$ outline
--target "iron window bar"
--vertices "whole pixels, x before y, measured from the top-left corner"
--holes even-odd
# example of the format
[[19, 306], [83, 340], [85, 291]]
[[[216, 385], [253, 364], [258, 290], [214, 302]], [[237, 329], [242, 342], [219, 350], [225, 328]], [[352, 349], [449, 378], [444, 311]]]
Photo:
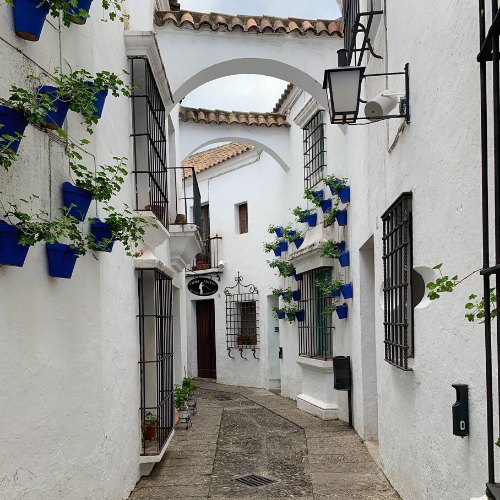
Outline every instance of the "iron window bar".
[[[141, 424], [141, 456], [159, 455], [173, 431], [174, 427], [173, 366], [173, 335], [172, 280], [158, 270], [152, 269], [137, 270], [138, 276], [139, 311], [138, 317], [139, 329], [140, 361], [139, 361], [141, 390], [139, 411]], [[154, 417], [156, 423], [150, 423]]]
[[246, 285], [242, 284], [243, 277], [239, 272], [235, 278], [236, 284], [232, 287], [226, 287], [224, 291], [226, 298], [226, 339], [228, 356], [234, 359], [231, 355], [231, 349], [237, 349], [240, 353], [241, 358], [246, 359], [243, 355], [244, 350], [251, 349], [254, 358], [257, 359], [256, 352], [259, 348], [258, 290], [256, 286], [252, 284]]
[[322, 179], [326, 165], [325, 128], [323, 118], [323, 111], [318, 111], [308, 122], [303, 128], [304, 158], [304, 182], [305, 188], [310, 189], [317, 185]]
[[219, 242], [222, 241], [222, 237], [216, 236], [202, 241], [202, 252], [196, 255], [188, 271], [201, 271], [209, 269], [218, 269], [219, 265]]
[[167, 157], [166, 112], [164, 104], [147, 57], [137, 56], [129, 57], [131, 82], [136, 86], [131, 93], [130, 97], [132, 101], [132, 116], [134, 163], [134, 168], [132, 172], [135, 182], [135, 210], [140, 211], [148, 210], [154, 213], [164, 227], [168, 229], [169, 218]]
[[336, 328], [333, 324], [332, 315], [323, 315], [325, 308], [331, 305], [333, 300], [332, 296], [325, 296], [316, 285], [316, 280], [331, 280], [332, 275], [332, 271], [330, 267], [325, 267], [302, 273], [302, 280], [297, 282], [300, 293], [300, 299], [298, 302], [298, 309], [304, 311], [304, 321], [298, 322], [299, 342], [299, 356], [326, 360], [332, 358], [333, 352], [333, 332]]
[[411, 212], [412, 192], [405, 192], [390, 206], [382, 216], [383, 224], [384, 309], [385, 355], [385, 361], [405, 371], [412, 371], [408, 366], [408, 359], [413, 350], [413, 313], [411, 287], [411, 273], [413, 268], [412, 257], [412, 216]]

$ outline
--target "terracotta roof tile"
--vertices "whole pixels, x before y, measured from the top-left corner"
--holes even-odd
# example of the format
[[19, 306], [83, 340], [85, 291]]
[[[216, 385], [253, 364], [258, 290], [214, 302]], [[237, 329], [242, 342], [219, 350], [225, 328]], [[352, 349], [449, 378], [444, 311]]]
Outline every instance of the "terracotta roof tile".
[[206, 13], [181, 10], [173, 12], [155, 12], [155, 23], [160, 26], [168, 22], [180, 28], [188, 28], [197, 30], [210, 28], [214, 31], [242, 31], [248, 33], [291, 33], [303, 36], [309, 35], [316, 36], [331, 36], [335, 35], [343, 37], [343, 19], [333, 20], [314, 20], [294, 18], [282, 18], [274, 16], [255, 16], [241, 15], [235, 16], [219, 13]]
[[288, 97], [290, 93], [294, 87], [294, 85], [290, 83], [288, 85], [275, 106], [273, 110], [273, 113], [278, 113], [287, 97]]
[[199, 109], [187, 108], [179, 106], [179, 119], [184, 122], [191, 120], [197, 123], [201, 122], [210, 123], [215, 123], [219, 124], [223, 123], [231, 125], [234, 124], [240, 124], [261, 126], [265, 126], [269, 127], [273, 126], [282, 127], [280, 126], [290, 127], [285, 115], [274, 113], [267, 113], [230, 111]]
[[[218, 147], [197, 153], [186, 159], [182, 166], [183, 167], [187, 167], [194, 168], [196, 174], [206, 170], [251, 150], [252, 146], [240, 143], [233, 142], [228, 144]], [[186, 170], [183, 169], [183, 178], [187, 178], [192, 176], [192, 169]]]

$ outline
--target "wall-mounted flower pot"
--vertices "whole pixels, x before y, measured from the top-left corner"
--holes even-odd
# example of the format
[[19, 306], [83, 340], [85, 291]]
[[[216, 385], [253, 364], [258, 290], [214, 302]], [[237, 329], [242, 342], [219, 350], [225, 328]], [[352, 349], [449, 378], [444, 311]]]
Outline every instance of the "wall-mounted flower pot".
[[[98, 118], [101, 118], [106, 98], [108, 94], [108, 89], [99, 90], [94, 94], [96, 99], [93, 104], [96, 109], [93, 114]], [[89, 87], [91, 87], [95, 92], [96, 85], [92, 82], [86, 82]]]
[[282, 238], [283, 236], [282, 229], [280, 226], [279, 228], [275, 228], [275, 232], [278, 238]]
[[9, 224], [2, 220], [0, 220], [0, 264], [21, 267], [23, 266], [30, 246], [28, 245], [20, 245], [18, 242], [18, 235], [20, 231], [16, 226]]
[[[72, 23], [82, 25], [86, 23], [87, 18], [80, 16], [80, 9], [84, 9], [88, 14], [93, 0], [78, 0], [76, 8], [70, 4], [69, 11], [69, 19]], [[79, 16], [79, 19], [78, 19], [74, 16]]]
[[282, 256], [281, 255], [281, 250], [279, 246], [278, 248], [274, 249], [273, 250], [276, 257]]
[[321, 206], [323, 213], [324, 213], [331, 209], [332, 203], [332, 199], [321, 200]]
[[304, 238], [301, 237], [294, 240], [294, 243], [297, 249], [300, 248], [300, 247], [303, 243], [304, 242]]
[[288, 249], [288, 243], [285, 241], [279, 243], [281, 251], [282, 252], [286, 252]]
[[299, 301], [301, 296], [300, 291], [301, 290], [297, 290], [293, 291], [293, 300], [295, 301]]
[[294, 273], [294, 277], [296, 281], [301, 281], [302, 279], [302, 274], [300, 274]]
[[53, 101], [51, 107], [55, 109], [53, 111], [49, 111], [45, 117], [46, 122], [45, 127], [52, 130], [57, 130], [58, 128], [62, 128], [63, 124], [69, 110], [70, 102], [63, 101], [56, 99], [57, 87], [51, 86], [42, 86], [39, 90], [39, 94], [49, 94], [49, 96]]
[[296, 315], [292, 313], [286, 313], [286, 317], [287, 315], [288, 320], [292, 320], [292, 321], [296, 319]]
[[281, 319], [285, 319], [285, 312], [277, 312], [278, 319], [283, 320]]
[[287, 292], [284, 293], [282, 293], [282, 297], [285, 302], [290, 302], [291, 300], [292, 299], [288, 300], [287, 296]]
[[34, 42], [38, 41], [47, 15], [49, 11], [49, 1], [33, 0], [14, 0], [14, 19], [15, 31], [17, 35], [25, 40]]
[[341, 289], [342, 295], [344, 299], [352, 299], [353, 297], [353, 290], [352, 283], [347, 283], [349, 284], [345, 284], [341, 285]]
[[68, 245], [57, 243], [52, 244], [50, 243], [46, 243], [46, 247], [49, 265], [49, 272], [50, 276], [54, 277], [70, 279], [72, 276], [79, 250], [78, 248], [72, 248]]
[[336, 312], [338, 316], [339, 319], [346, 319], [348, 315], [348, 306], [345, 304], [344, 304], [336, 307]]
[[[3, 135], [8, 135], [13, 137], [17, 137], [17, 133], [23, 135], [28, 122], [22, 113], [5, 106], [0, 106], [0, 124], [3, 125], [0, 129], [0, 146], [5, 146], [9, 143], [3, 140]], [[21, 139], [15, 141], [8, 146], [13, 152], [17, 152], [18, 150]]]
[[314, 194], [314, 198], [316, 198], [318, 200], [322, 200], [324, 196], [324, 194], [323, 190], [317, 190], [319, 191], [314, 191], [313, 196]]
[[292, 230], [288, 232], [289, 236], [294, 236], [297, 232], [296, 230]]
[[[78, 188], [70, 183], [66, 181], [63, 185], [63, 207], [71, 208], [66, 213], [66, 215], [72, 216], [81, 221], [85, 220], [86, 215], [93, 197], [90, 192], [86, 190]], [[72, 207], [71, 205], [76, 205]]]
[[308, 215], [306, 219], [307, 222], [309, 227], [313, 227], [317, 225], [317, 214], [315, 213]]
[[339, 225], [339, 226], [343, 226], [347, 225], [347, 210], [339, 210], [341, 211], [337, 212], [336, 218]]
[[298, 322], [303, 322], [304, 320], [304, 310], [297, 311], [296, 318]]
[[94, 243], [98, 244], [104, 241], [102, 240], [111, 240], [104, 249], [95, 249], [98, 251], [111, 252], [114, 244], [114, 237], [107, 223], [101, 221], [97, 218], [92, 218], [91, 231], [94, 236]]
[[336, 186], [338, 185], [340, 181], [338, 180], [336, 181], [334, 181], [333, 186], [329, 185], [330, 190], [333, 196], [335, 193], [337, 193], [338, 189]]
[[336, 290], [333, 290], [331, 294], [332, 297], [339, 297], [340, 295], [340, 289]]
[[340, 252], [344, 252], [345, 250], [345, 241], [340, 241], [342, 242], [338, 242], [338, 248]]
[[342, 188], [341, 187], [338, 191], [338, 194], [340, 198], [341, 202], [346, 203], [350, 202], [350, 186], [346, 186]]
[[346, 267], [350, 265], [350, 262], [349, 251], [344, 251], [346, 252], [341, 252], [339, 259], [339, 260], [341, 267]]

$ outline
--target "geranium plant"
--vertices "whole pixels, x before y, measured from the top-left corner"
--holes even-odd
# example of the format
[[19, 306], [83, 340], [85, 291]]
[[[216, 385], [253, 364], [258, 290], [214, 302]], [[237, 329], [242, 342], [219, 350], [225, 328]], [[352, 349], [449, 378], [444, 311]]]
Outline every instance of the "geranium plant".
[[340, 199], [336, 198], [331, 207], [324, 215], [324, 226], [327, 227], [331, 225], [335, 222], [337, 214], [340, 210], [339, 205], [339, 200]]
[[291, 323], [294, 321], [299, 311], [298, 307], [295, 305], [291, 305], [293, 306], [287, 306], [284, 308], [286, 313], [286, 320]]
[[279, 319], [278, 314], [281, 314], [286, 313], [286, 307], [282, 308], [281, 309], [278, 305], [274, 305], [272, 306], [273, 316], [277, 319]]
[[280, 242], [277, 238], [276, 240], [270, 243], [265, 242], [263, 246], [264, 250], [265, 253], [269, 253], [279, 248]]
[[304, 199], [311, 201], [316, 207], [320, 207], [321, 205], [322, 197], [320, 197], [316, 196], [314, 191], [309, 189], [305, 189], [304, 194]]
[[340, 251], [338, 242], [336, 242], [332, 240], [326, 240], [328, 241], [323, 241], [320, 246], [321, 252], [320, 256], [323, 257], [335, 258], [339, 258], [341, 253]]
[[343, 282], [342, 276], [338, 275], [337, 277], [330, 280], [323, 280], [317, 279], [315, 282], [317, 287], [321, 291], [325, 298], [327, 296], [331, 296], [332, 292], [336, 291], [340, 289]]
[[284, 261], [279, 260], [281, 259], [274, 259], [270, 261], [267, 261], [268, 265], [272, 268], [278, 268], [279, 271], [282, 277], [289, 277], [296, 273], [295, 272], [295, 266], [291, 263]]
[[297, 222], [301, 222], [301, 223], [305, 222], [307, 217], [312, 214], [315, 213], [316, 209], [310, 209], [304, 210], [299, 206], [297, 206], [292, 212], [295, 217]]
[[348, 180], [347, 178], [337, 178], [334, 174], [327, 176], [323, 179], [323, 182], [327, 185], [332, 188], [332, 191], [339, 191], [337, 190], [347, 186]]

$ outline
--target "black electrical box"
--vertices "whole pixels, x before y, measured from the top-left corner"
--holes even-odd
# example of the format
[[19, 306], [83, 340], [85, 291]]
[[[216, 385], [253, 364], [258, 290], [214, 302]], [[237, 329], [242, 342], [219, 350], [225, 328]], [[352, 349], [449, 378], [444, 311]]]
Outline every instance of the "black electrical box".
[[279, 347], [279, 359], [283, 359], [283, 348], [281, 347]]
[[333, 359], [334, 383], [334, 389], [341, 391], [351, 391], [351, 377], [350, 356], [334, 356]]
[[453, 428], [453, 435], [464, 437], [469, 435], [469, 412], [468, 389], [468, 385], [462, 384], [453, 384], [452, 386], [456, 391], [456, 402], [452, 405]]

